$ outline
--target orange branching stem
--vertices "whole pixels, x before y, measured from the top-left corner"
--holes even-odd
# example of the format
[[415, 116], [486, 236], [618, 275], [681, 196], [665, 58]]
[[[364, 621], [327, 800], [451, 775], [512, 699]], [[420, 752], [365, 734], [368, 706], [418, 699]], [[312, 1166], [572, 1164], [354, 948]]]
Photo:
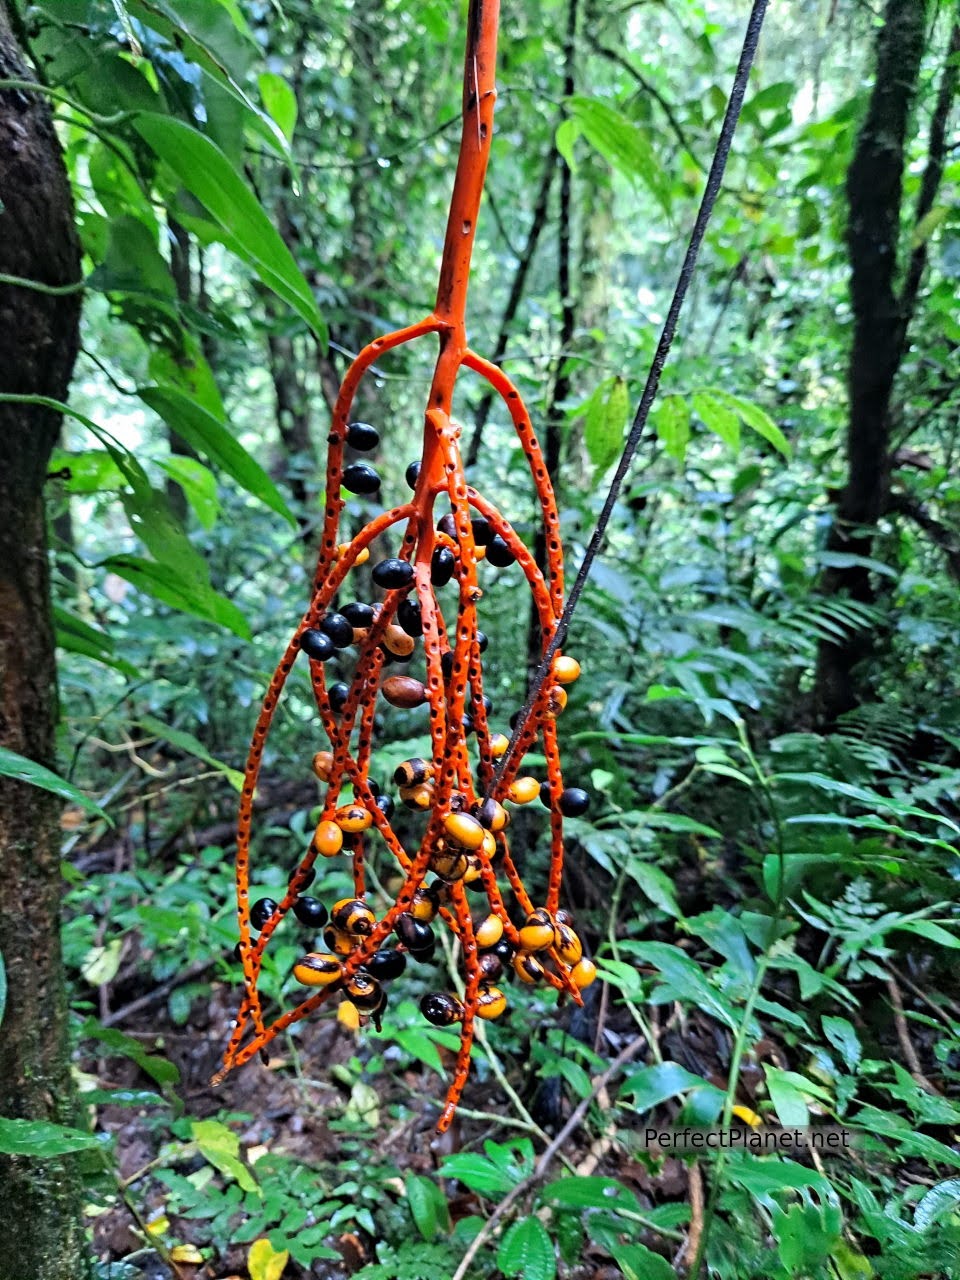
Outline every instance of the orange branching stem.
[[[346, 372], [333, 410], [326, 474], [325, 510], [312, 598], [266, 690], [249, 751], [240, 801], [237, 832], [236, 887], [244, 995], [216, 1082], [267, 1048], [279, 1033], [336, 999], [340, 1021], [353, 1027], [380, 1016], [387, 1000], [382, 983], [402, 971], [408, 957], [423, 964], [436, 946], [431, 921], [449, 928], [457, 940], [464, 977], [464, 996], [434, 991], [420, 1003], [426, 1017], [438, 1025], [460, 1024], [460, 1046], [439, 1125], [448, 1128], [468, 1077], [476, 1018], [499, 1016], [507, 1001], [497, 982], [510, 970], [522, 982], [550, 985], [576, 1000], [595, 973], [560, 903], [564, 813], [582, 812], [587, 793], [564, 786], [555, 724], [579, 664], [559, 653], [507, 760], [502, 759], [508, 738], [493, 728], [483, 687], [480, 564], [518, 565], [533, 595], [545, 653], [563, 609], [563, 563], [557, 506], [543, 457], [520, 393], [501, 370], [468, 348], [466, 307], [471, 261], [494, 124], [498, 0], [471, 0], [467, 21], [461, 139], [434, 310], [417, 323], [378, 338], [363, 349]], [[320, 724], [330, 747], [314, 756], [314, 769], [324, 786], [321, 820], [281, 899], [250, 902], [251, 813], [266, 740], [287, 680], [301, 651], [306, 655]], [[435, 334], [439, 348], [424, 416], [422, 450], [412, 499], [371, 519], [355, 537], [341, 543], [342, 489], [374, 493], [380, 481], [370, 467], [345, 464], [345, 447], [360, 451], [378, 440], [367, 426], [350, 422], [355, 395], [366, 372], [390, 350]], [[466, 481], [452, 404], [462, 367], [483, 377], [509, 413], [531, 472], [546, 536], [546, 576], [509, 521]], [[287, 915], [316, 930], [326, 922], [327, 910], [307, 894], [318, 859], [349, 857], [355, 898], [337, 903], [323, 932], [325, 950], [305, 952], [292, 976], [315, 992], [268, 1023], [257, 987], [265, 949]], [[395, 776], [403, 806], [421, 815], [422, 829], [413, 842], [392, 823], [393, 798], [375, 792], [368, 776], [379, 700], [427, 708], [431, 759], [398, 761]], [[512, 806], [539, 798], [549, 810], [551, 861], [544, 905], [536, 908], [521, 877], [506, 834]], [[366, 900], [366, 861], [380, 846], [394, 859], [403, 879], [394, 901], [379, 919]], [[372, 577], [384, 597], [372, 605], [335, 606], [335, 599], [375, 547], [394, 539], [393, 552], [373, 565]], [[351, 681], [328, 684], [327, 666], [337, 649], [357, 649]], [[390, 675], [384, 668], [415, 656], [418, 641], [423, 649], [419, 677]], [[545, 780], [522, 773], [523, 756], [536, 746], [547, 761]], [[439, 589], [453, 583], [445, 614]]]

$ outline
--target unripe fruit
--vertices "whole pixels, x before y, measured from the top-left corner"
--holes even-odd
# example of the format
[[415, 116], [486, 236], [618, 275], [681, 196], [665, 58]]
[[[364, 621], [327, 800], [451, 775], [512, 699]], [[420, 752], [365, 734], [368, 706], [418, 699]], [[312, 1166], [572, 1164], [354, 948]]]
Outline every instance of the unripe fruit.
[[490, 749], [491, 755], [495, 758], [500, 758], [505, 754], [509, 746], [509, 740], [505, 735], [497, 733], [493, 735], [490, 740]]
[[385, 680], [380, 688], [387, 702], [396, 707], [409, 709], [419, 707], [427, 701], [427, 691], [422, 682], [412, 677], [398, 676], [392, 676]]
[[323, 941], [330, 951], [342, 956], [349, 956], [357, 944], [353, 936], [345, 931], [337, 929], [334, 925], [328, 924], [323, 931]]
[[537, 952], [545, 950], [552, 946], [554, 941], [554, 924], [548, 912], [541, 908], [531, 914], [519, 932], [520, 946], [524, 951]]
[[507, 791], [507, 799], [516, 804], [528, 804], [539, 796], [541, 785], [538, 780], [530, 776], [524, 776], [516, 779], [511, 783]]
[[554, 944], [558, 958], [564, 963], [571, 966], [576, 966], [582, 958], [582, 944], [580, 938], [570, 926], [556, 921], [554, 928]]
[[476, 926], [474, 932], [477, 946], [483, 949], [494, 947], [503, 936], [504, 928], [501, 918], [495, 914], [490, 914]]
[[335, 928], [345, 933], [360, 936], [369, 936], [376, 924], [376, 916], [367, 903], [360, 899], [341, 899], [334, 906], [331, 912], [331, 922]]
[[395, 657], [406, 657], [412, 654], [415, 648], [415, 639], [399, 625], [391, 623], [384, 629], [383, 644], [389, 653]]
[[349, 1031], [357, 1031], [361, 1024], [360, 1011], [352, 1001], [345, 999], [338, 1005], [337, 1018], [339, 1024]]
[[426, 812], [433, 808], [435, 790], [432, 783], [428, 782], [409, 787], [400, 787], [400, 797], [404, 806], [416, 812]]
[[403, 761], [395, 770], [393, 777], [396, 784], [403, 787], [411, 787], [425, 782], [432, 778], [434, 771], [432, 764], [420, 757]]
[[477, 819], [466, 813], [448, 813], [443, 820], [444, 829], [451, 842], [457, 846], [473, 851], [480, 848], [483, 842], [484, 829]]
[[570, 976], [577, 988], [582, 990], [593, 983], [597, 976], [596, 966], [591, 960], [584, 958], [572, 969]]
[[429, 867], [441, 879], [448, 883], [454, 883], [465, 878], [469, 869], [468, 857], [462, 850], [451, 848], [436, 850], [430, 858]]
[[566, 706], [568, 698], [566, 691], [559, 685], [555, 685], [550, 688], [547, 699], [547, 703], [545, 713], [552, 718], [556, 718], [564, 709]]
[[335, 821], [342, 831], [353, 834], [362, 832], [367, 830], [372, 826], [373, 820], [372, 816], [366, 808], [356, 803], [342, 806], [336, 810], [334, 817]]
[[517, 977], [526, 984], [535, 984], [543, 978], [545, 971], [543, 966], [536, 956], [520, 950], [513, 959], [513, 968]]
[[565, 655], [560, 655], [554, 660], [552, 676], [559, 684], [564, 685], [574, 682], [581, 675], [581, 668], [579, 663], [575, 658]]
[[325, 987], [339, 981], [342, 976], [342, 964], [336, 956], [326, 953], [308, 953], [297, 961], [293, 967], [293, 977], [302, 985], [314, 987]]
[[415, 893], [410, 908], [410, 914], [417, 920], [429, 923], [436, 917], [439, 909], [439, 894], [435, 885], [419, 888]]
[[[370, 557], [370, 552], [368, 548], [362, 548], [356, 555], [353, 561], [354, 567], [360, 566], [368, 561]], [[351, 549], [352, 543], [343, 543], [337, 545], [337, 559], [348, 553]]]
[[510, 816], [500, 803], [489, 796], [478, 808], [475, 816], [485, 829], [491, 832], [498, 832], [504, 829], [509, 824]]
[[492, 1020], [498, 1018], [506, 1011], [507, 1001], [505, 994], [497, 987], [491, 986], [483, 989], [479, 992], [478, 1000], [477, 1015], [486, 1020]]
[[359, 495], [369, 495], [377, 492], [381, 484], [380, 476], [374, 468], [366, 463], [354, 463], [344, 469], [341, 482], [343, 487], [352, 493]]
[[335, 821], [329, 820], [321, 820], [318, 824], [315, 832], [313, 842], [319, 854], [325, 857], [333, 857], [341, 852], [343, 845], [343, 831]]
[[332, 752], [328, 751], [320, 751], [315, 753], [312, 759], [312, 769], [318, 779], [324, 782], [329, 782], [331, 777], [334, 758]]
[[353, 1003], [362, 1011], [370, 1011], [379, 1007], [383, 999], [383, 993], [379, 981], [361, 968], [353, 977], [347, 980], [346, 991]]

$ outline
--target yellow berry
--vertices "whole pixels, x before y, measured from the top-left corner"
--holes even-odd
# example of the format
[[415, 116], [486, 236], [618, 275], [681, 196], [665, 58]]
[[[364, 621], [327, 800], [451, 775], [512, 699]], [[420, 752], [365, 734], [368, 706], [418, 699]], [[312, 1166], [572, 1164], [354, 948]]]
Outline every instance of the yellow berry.
[[581, 668], [579, 663], [575, 658], [565, 655], [556, 657], [553, 667], [553, 677], [559, 684], [564, 685], [574, 682], [581, 675]]
[[510, 785], [507, 792], [507, 798], [512, 802], [518, 804], [527, 804], [538, 798], [540, 791], [540, 783], [536, 778], [529, 776], [524, 776], [514, 780]]
[[301, 957], [293, 966], [293, 977], [302, 985], [314, 987], [325, 987], [339, 981], [342, 975], [342, 965], [336, 956], [326, 953], [317, 953], [313, 952]]
[[448, 813], [443, 820], [444, 829], [451, 842], [461, 847], [472, 851], [478, 849], [482, 846], [484, 837], [484, 830], [477, 819], [466, 813]]
[[331, 820], [321, 820], [316, 829], [313, 842], [318, 852], [325, 857], [332, 857], [340, 853], [343, 845], [343, 831], [337, 823]]
[[355, 1031], [359, 1029], [361, 1022], [360, 1013], [356, 1005], [351, 1000], [342, 1000], [337, 1011], [337, 1020], [343, 1027], [351, 1031]]
[[477, 1015], [481, 1018], [488, 1020], [496, 1019], [502, 1015], [508, 1005], [505, 994], [498, 987], [488, 987], [480, 991], [478, 999]]
[[342, 806], [334, 813], [335, 821], [342, 831], [349, 833], [358, 833], [369, 829], [373, 823], [372, 813], [361, 805], [354, 803]]
[[570, 976], [577, 988], [582, 990], [593, 983], [597, 976], [596, 966], [591, 960], [584, 958], [572, 969]]
[[525, 924], [519, 931], [520, 946], [524, 951], [535, 952], [546, 950], [554, 944], [554, 924], [547, 910], [539, 909], [529, 916]]
[[475, 928], [475, 937], [478, 947], [486, 949], [493, 946], [503, 937], [504, 927], [501, 918], [495, 914], [488, 914]]

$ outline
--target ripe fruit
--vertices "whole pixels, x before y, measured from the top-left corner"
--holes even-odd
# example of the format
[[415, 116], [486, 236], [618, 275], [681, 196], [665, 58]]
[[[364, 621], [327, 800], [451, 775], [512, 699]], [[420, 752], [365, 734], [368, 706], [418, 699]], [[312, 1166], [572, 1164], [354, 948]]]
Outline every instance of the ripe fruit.
[[385, 698], [391, 705], [401, 708], [415, 708], [427, 701], [427, 691], [422, 682], [412, 677], [400, 676], [392, 676], [382, 682], [381, 690]]
[[380, 442], [380, 434], [372, 425], [357, 421], [348, 425], [346, 440], [347, 445], [357, 451], [362, 452], [373, 450]]
[[302, 651], [312, 660], [322, 662], [328, 660], [334, 652], [334, 643], [330, 636], [318, 629], [308, 629], [301, 634], [299, 642]]
[[322, 928], [327, 921], [328, 915], [325, 905], [318, 899], [307, 896], [301, 896], [294, 901], [293, 910], [296, 919], [305, 926], [316, 929]]
[[320, 631], [328, 636], [336, 648], [341, 649], [350, 646], [353, 642], [353, 626], [346, 616], [337, 612], [326, 614], [319, 624]]
[[350, 492], [359, 495], [369, 495], [377, 492], [381, 484], [380, 476], [374, 468], [366, 463], [355, 463], [345, 468], [341, 479], [342, 486]]
[[379, 980], [388, 980], [401, 976], [406, 967], [406, 957], [404, 953], [393, 949], [381, 949], [374, 953], [363, 967], [366, 971]]
[[250, 922], [252, 927], [258, 931], [262, 930], [268, 919], [276, 912], [278, 904], [272, 899], [267, 896], [256, 901], [250, 909]]
[[435, 937], [429, 924], [417, 919], [409, 913], [404, 913], [399, 916], [395, 925], [395, 931], [400, 941], [415, 958], [419, 958], [428, 951], [432, 953], [432, 949], [435, 945]]
[[417, 920], [429, 923], [435, 918], [438, 912], [440, 903], [440, 895], [436, 884], [428, 886], [423, 886], [414, 893], [410, 908], [410, 912]]
[[483, 517], [476, 517], [471, 520], [472, 529], [474, 541], [477, 546], [487, 547], [493, 539], [494, 535], [493, 531], [488, 521]]
[[431, 561], [431, 581], [433, 585], [439, 587], [447, 584], [453, 575], [456, 564], [456, 558], [451, 550], [446, 547], [437, 547], [433, 553]]
[[334, 761], [333, 753], [328, 751], [320, 751], [315, 753], [312, 759], [312, 769], [318, 779], [324, 782], [329, 782]]
[[377, 794], [374, 798], [375, 805], [388, 822], [391, 818], [395, 810], [395, 802], [391, 796], [383, 794]]
[[432, 992], [423, 996], [420, 1002], [420, 1009], [426, 1019], [434, 1025], [439, 1026], [448, 1026], [460, 1020], [463, 1015], [463, 1006], [461, 1002], [456, 996], [446, 993]]
[[507, 567], [514, 563], [516, 558], [506, 541], [499, 535], [495, 535], [487, 546], [486, 551], [486, 557], [489, 563], [496, 567]]
[[350, 690], [349, 686], [343, 682], [337, 682], [329, 686], [327, 691], [332, 711], [338, 715], [343, 709], [349, 696]]
[[414, 570], [412, 564], [398, 558], [388, 558], [379, 562], [372, 570], [372, 579], [377, 586], [389, 590], [401, 588], [410, 585], [414, 577]]
[[383, 1000], [383, 992], [378, 980], [360, 968], [346, 983], [346, 990], [352, 1002], [362, 1011], [371, 1011], [379, 1007]]
[[415, 646], [415, 639], [399, 625], [391, 623], [385, 629], [383, 639], [383, 647], [393, 656], [399, 658], [409, 657], [413, 653]]
[[583, 815], [589, 807], [591, 797], [587, 791], [576, 787], [571, 787], [563, 790], [559, 798], [558, 806], [561, 813], [566, 817], [577, 817]]
[[420, 637], [423, 633], [423, 626], [420, 606], [418, 602], [408, 597], [401, 602], [397, 610], [397, 622], [410, 637]]
[[415, 489], [419, 476], [421, 468], [421, 464], [420, 460], [416, 460], [409, 463], [405, 471], [405, 480], [407, 484], [411, 489]]
[[371, 605], [360, 602], [352, 602], [343, 606], [341, 613], [354, 629], [365, 629], [372, 625], [374, 618], [374, 610]]

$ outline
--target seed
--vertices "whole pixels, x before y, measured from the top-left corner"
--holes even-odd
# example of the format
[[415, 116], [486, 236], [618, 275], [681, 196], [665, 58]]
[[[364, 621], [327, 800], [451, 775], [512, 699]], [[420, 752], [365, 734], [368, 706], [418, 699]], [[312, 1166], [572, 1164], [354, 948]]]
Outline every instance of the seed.
[[366, 808], [355, 803], [342, 806], [335, 811], [334, 818], [341, 830], [348, 833], [358, 833], [368, 830], [373, 822], [372, 816]]
[[446, 547], [438, 547], [434, 550], [431, 560], [431, 581], [434, 586], [442, 586], [447, 584], [453, 575], [456, 564], [456, 558], [451, 550]]
[[589, 807], [591, 798], [588, 792], [580, 788], [571, 787], [563, 790], [559, 798], [558, 807], [562, 815], [566, 817], [577, 817], [583, 815]]
[[331, 775], [334, 760], [333, 753], [328, 751], [320, 751], [315, 753], [312, 759], [312, 769], [318, 779], [324, 782], [329, 782]]
[[344, 470], [341, 482], [343, 487], [352, 493], [360, 495], [369, 495], [378, 491], [381, 484], [380, 476], [374, 468], [366, 463], [353, 463]]
[[477, 1014], [481, 1018], [488, 1020], [496, 1019], [503, 1014], [507, 1006], [506, 996], [499, 988], [491, 986], [483, 989], [479, 992]]
[[553, 677], [559, 684], [564, 685], [574, 682], [581, 675], [581, 668], [579, 663], [575, 658], [565, 655], [561, 655], [555, 658], [553, 666]]
[[410, 909], [410, 913], [417, 920], [429, 923], [436, 917], [439, 909], [439, 893], [435, 885], [420, 888], [415, 892]]
[[541, 908], [529, 916], [525, 924], [519, 931], [520, 946], [524, 951], [537, 952], [545, 950], [552, 946], [554, 941], [554, 927], [553, 922], [548, 912]]
[[461, 1002], [456, 996], [446, 993], [432, 992], [423, 996], [420, 1002], [420, 1008], [423, 1015], [431, 1024], [438, 1026], [448, 1026], [460, 1020], [463, 1015], [463, 1006]]
[[405, 787], [411, 787], [422, 783], [433, 777], [434, 771], [433, 766], [423, 758], [411, 758], [402, 762], [395, 770], [393, 777], [396, 784]]
[[340, 980], [342, 973], [342, 965], [335, 955], [313, 952], [301, 957], [293, 966], [293, 975], [296, 981], [306, 986], [328, 986]]
[[546, 714], [552, 718], [557, 717], [564, 709], [567, 703], [568, 696], [565, 690], [559, 684], [551, 687], [548, 693], [547, 704], [545, 710]]
[[277, 911], [278, 903], [267, 896], [256, 901], [250, 909], [250, 923], [253, 928], [258, 931], [262, 930], [270, 917]]
[[443, 820], [443, 825], [448, 837], [456, 846], [471, 850], [479, 849], [483, 842], [484, 829], [477, 819], [466, 813], [448, 813]]
[[383, 794], [377, 794], [374, 799], [374, 803], [386, 819], [389, 821], [395, 810], [395, 802], [391, 796]]
[[372, 932], [376, 922], [376, 916], [367, 903], [360, 899], [342, 899], [333, 906], [330, 919], [334, 927], [346, 933], [367, 937]]
[[386, 627], [383, 638], [383, 645], [390, 654], [397, 658], [405, 658], [411, 656], [415, 648], [415, 640], [408, 632], [398, 625], [391, 623]]
[[366, 629], [374, 622], [374, 611], [371, 605], [356, 601], [343, 606], [341, 613], [354, 629]]
[[530, 776], [523, 776], [516, 779], [510, 785], [507, 792], [507, 799], [516, 804], [526, 804], [531, 802], [540, 795], [541, 785], [538, 780]]
[[446, 513], [437, 523], [437, 530], [453, 540], [457, 541], [457, 532], [455, 519], [451, 513]]
[[349, 424], [347, 431], [346, 440], [347, 445], [359, 452], [365, 452], [375, 449], [380, 442], [379, 432], [371, 425], [359, 421]]
[[320, 630], [330, 638], [336, 648], [341, 649], [348, 647], [353, 643], [353, 626], [346, 616], [337, 612], [326, 614], [319, 624]]
[[333, 714], [338, 714], [343, 711], [350, 693], [350, 688], [345, 682], [337, 682], [329, 686], [327, 692]]
[[492, 948], [503, 936], [504, 929], [503, 922], [497, 914], [489, 914], [475, 927], [474, 932], [477, 946], [482, 949]]
[[496, 567], [502, 568], [512, 565], [516, 559], [507, 542], [499, 535], [495, 535], [491, 540], [486, 549], [486, 557], [489, 563]]
[[301, 896], [296, 899], [293, 905], [293, 911], [296, 918], [302, 925], [319, 930], [327, 921], [328, 915], [325, 905], [318, 899], [307, 896]]
[[317, 629], [308, 629], [301, 634], [299, 641], [301, 649], [312, 660], [322, 662], [328, 660], [334, 652], [334, 643], [330, 636]]
[[405, 479], [406, 483], [411, 489], [415, 489], [419, 476], [421, 468], [421, 462], [417, 460], [409, 463], [405, 471]]
[[375, 584], [384, 589], [396, 589], [408, 586], [414, 579], [414, 570], [412, 564], [398, 558], [388, 558], [379, 562], [372, 570], [372, 578]]
[[478, 953], [477, 962], [484, 979], [490, 982], [495, 982], [501, 979], [503, 975], [503, 966], [499, 958], [491, 951]]
[[591, 960], [584, 958], [572, 969], [570, 976], [575, 985], [581, 990], [593, 983], [597, 976], [596, 966]]
[[406, 967], [406, 957], [404, 953], [394, 949], [381, 949], [374, 953], [362, 968], [379, 980], [388, 980], [396, 978], [402, 975]]
[[521, 951], [514, 957], [513, 968], [516, 975], [523, 983], [533, 984], [539, 981], [543, 976], [545, 971], [543, 965], [534, 955]]
[[397, 622], [410, 637], [419, 637], [423, 635], [423, 625], [419, 603], [407, 597], [399, 605], [397, 611]]
[[318, 823], [313, 839], [313, 843], [320, 854], [325, 857], [333, 857], [340, 853], [343, 846], [343, 831], [336, 821], [328, 820], [322, 820]]

